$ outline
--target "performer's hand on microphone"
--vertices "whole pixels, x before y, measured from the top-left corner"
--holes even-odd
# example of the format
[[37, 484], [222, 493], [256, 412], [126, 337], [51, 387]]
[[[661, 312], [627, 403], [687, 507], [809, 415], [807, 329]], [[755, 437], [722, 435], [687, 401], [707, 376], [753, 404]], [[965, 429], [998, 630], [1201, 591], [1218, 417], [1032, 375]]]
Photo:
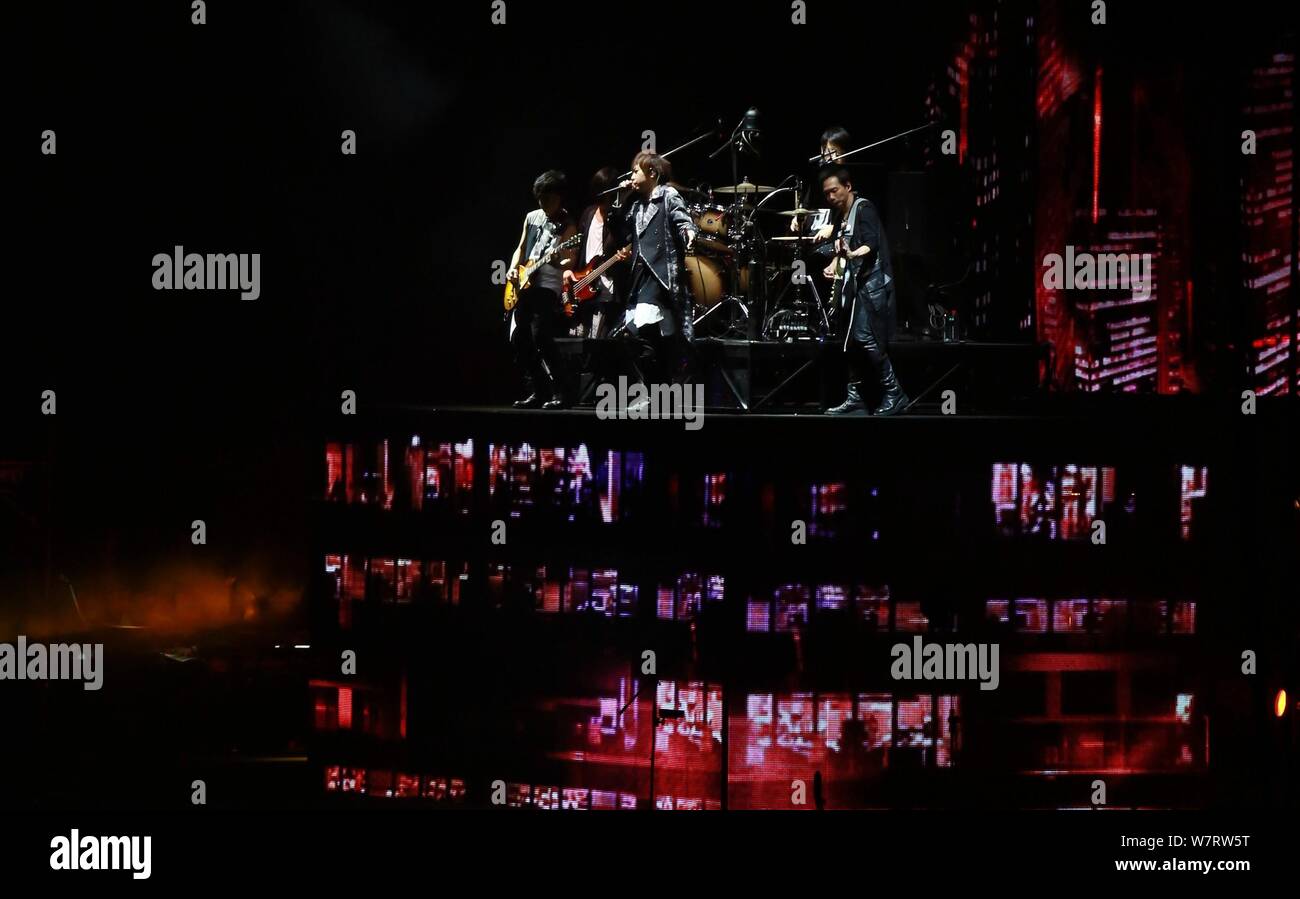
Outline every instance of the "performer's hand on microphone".
[[629, 179], [626, 179], [619, 183], [619, 188], [622, 189], [631, 188], [635, 186], [633, 182]]

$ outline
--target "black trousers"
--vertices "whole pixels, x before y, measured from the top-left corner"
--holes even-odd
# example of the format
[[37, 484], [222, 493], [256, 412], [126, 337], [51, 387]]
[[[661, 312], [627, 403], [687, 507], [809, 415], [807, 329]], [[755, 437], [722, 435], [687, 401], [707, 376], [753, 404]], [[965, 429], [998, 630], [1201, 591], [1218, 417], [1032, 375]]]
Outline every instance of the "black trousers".
[[632, 333], [637, 346], [637, 367], [648, 384], [667, 383], [670, 379], [671, 366], [670, 361], [671, 338], [664, 337], [661, 333], [659, 323], [652, 323], [636, 328]]
[[533, 286], [520, 293], [514, 312], [515, 328], [510, 341], [516, 364], [530, 387], [541, 385], [549, 386], [557, 371], [558, 354], [554, 340], [561, 331], [564, 319], [560, 295], [549, 289]]
[[888, 319], [871, 309], [866, 302], [859, 302], [854, 311], [852, 327], [845, 344], [846, 363], [850, 383], [864, 383], [870, 373], [883, 385], [886, 379], [892, 372], [892, 366], [887, 354], [887, 344], [890, 331]]
[[[646, 381], [650, 383], [667, 383], [671, 381], [675, 340], [682, 332], [680, 327], [675, 327], [673, 337], [663, 337], [658, 322], [635, 328], [629, 326], [629, 331], [637, 346], [637, 365]], [[631, 274], [627, 305], [628, 310], [635, 309], [638, 303], [645, 303], [659, 306], [666, 317], [675, 315], [670, 296], [642, 260], [638, 258]]]

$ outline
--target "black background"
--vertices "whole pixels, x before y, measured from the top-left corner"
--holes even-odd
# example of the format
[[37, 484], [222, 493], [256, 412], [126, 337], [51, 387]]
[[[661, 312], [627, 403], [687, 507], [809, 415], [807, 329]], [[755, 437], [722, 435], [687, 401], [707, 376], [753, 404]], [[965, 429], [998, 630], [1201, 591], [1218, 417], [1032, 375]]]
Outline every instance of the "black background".
[[[8, 241], [0, 403], [0, 456], [55, 460], [53, 562], [74, 578], [109, 557], [132, 564], [188, 552], [190, 519], [204, 517], [221, 536], [212, 551], [231, 561], [253, 557], [291, 582], [305, 578], [322, 412], [336, 410], [341, 389], [356, 389], [363, 408], [389, 402], [500, 402], [515, 388], [491, 263], [510, 256], [536, 173], [555, 166], [569, 173], [576, 212], [589, 173], [606, 164], [625, 170], [647, 127], [669, 148], [722, 121], [729, 128], [751, 104], [763, 110], [764, 158], [744, 170], [755, 182], [772, 183], [798, 171], [825, 125], [841, 121], [863, 142], [921, 125], [926, 85], [965, 28], [962, 6], [944, 3], [842, 4], [810, 0], [808, 27], [791, 28], [788, 2], [594, 4], [509, 1], [507, 27], [492, 27], [488, 0], [456, 4], [208, 3], [208, 25], [191, 26], [189, 3], [44, 4], [5, 12], [12, 51], [4, 61], [13, 106], [5, 117]], [[1112, 3], [1105, 38], [1137, 68], [1184, 64], [1210, 90], [1229, 49], [1258, 24], [1238, 6], [1218, 19], [1179, 4]], [[260, 252], [263, 284], [256, 303], [228, 294], [152, 290], [151, 258], [179, 244], [191, 252]], [[708, 141], [676, 160], [678, 177], [728, 183], [728, 164], [704, 162]], [[39, 566], [45, 544], [39, 534], [5, 531], [7, 561]], [[1194, 105], [1181, 111], [1193, 141], [1216, 142], [1215, 115]], [[155, 856], [160, 868], [187, 852], [203, 865], [220, 856], [216, 837]], [[872, 160], [891, 169], [915, 164], [918, 146], [898, 146]], [[244, 847], [263, 859], [283, 849], [284, 835], [262, 832]], [[1117, 844], [1099, 838], [1086, 849], [1093, 867], [1108, 868]], [[28, 832], [42, 836], [25, 855], [40, 862], [48, 835], [67, 831], [62, 820]], [[43, 389], [58, 390], [58, 416], [39, 415]], [[59, 155], [40, 156], [40, 132], [57, 130]], [[340, 155], [340, 131], [357, 131], [359, 154]], [[115, 822], [82, 833], [150, 832]], [[910, 845], [923, 853], [927, 819]], [[1058, 838], [1028, 822], [1040, 844]], [[1250, 823], [1233, 822], [1220, 832], [1250, 832]], [[980, 833], [980, 823], [960, 823], [956, 833]], [[1036, 858], [1055, 858], [1052, 845], [1040, 845]], [[856, 820], [836, 835], [870, 829]], [[1085, 20], [1088, 3], [1069, 6]]]
[[[772, 183], [799, 171], [825, 125], [841, 121], [863, 142], [924, 124], [924, 91], [968, 27], [962, 7], [943, 3], [857, 4], [810, 3], [807, 27], [792, 27], [786, 2], [598, 4], [510, 0], [506, 27], [492, 26], [490, 4], [208, 3], [208, 24], [192, 26], [188, 3], [43, 4], [6, 13], [15, 51], [4, 62], [15, 102], [6, 119], [9, 236], [0, 417], [5, 455], [55, 461], [53, 563], [73, 576], [104, 558], [137, 561], [187, 548], [190, 520], [201, 517], [226, 532], [219, 552], [260, 558], [293, 582], [306, 571], [306, 498], [315, 495], [320, 413], [336, 411], [342, 389], [356, 390], [363, 410], [387, 402], [501, 402], [516, 388], [492, 265], [510, 256], [536, 173], [555, 166], [569, 173], [575, 212], [590, 174], [603, 164], [625, 170], [649, 127], [664, 150], [722, 122], [729, 129], [751, 104], [763, 112], [763, 158], [742, 169], [754, 181]], [[1260, 29], [1264, 8], [1241, 8], [1211, 24], [1178, 4], [1111, 3], [1108, 24], [1093, 37], [1137, 70], [1186, 70], [1195, 81], [1185, 117], [1192, 142], [1217, 144], [1216, 116], [1194, 100], [1211, 94], [1233, 51]], [[191, 252], [261, 252], [262, 297], [151, 289], [152, 257], [179, 244]], [[709, 164], [712, 138], [675, 159], [678, 179], [728, 183], [727, 154]], [[886, 169], [916, 165], [919, 145], [897, 143], [870, 160]], [[38, 560], [45, 546], [28, 533], [8, 544], [12, 559]], [[39, 415], [43, 389], [58, 390], [58, 416]], [[57, 131], [58, 155], [40, 156], [40, 133]], [[357, 131], [358, 155], [340, 154], [341, 130]], [[1086, 35], [1089, 4], [1065, 4]]]

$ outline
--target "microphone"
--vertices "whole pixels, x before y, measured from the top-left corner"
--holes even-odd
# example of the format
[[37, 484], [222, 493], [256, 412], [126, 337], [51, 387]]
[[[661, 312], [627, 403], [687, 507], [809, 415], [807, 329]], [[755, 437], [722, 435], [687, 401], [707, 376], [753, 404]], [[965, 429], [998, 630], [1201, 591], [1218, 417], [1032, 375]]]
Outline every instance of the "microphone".
[[740, 149], [745, 150], [756, 156], [759, 156], [758, 140], [761, 136], [762, 131], [759, 122], [760, 111], [755, 107], [749, 107], [746, 112], [737, 130], [740, 143]]

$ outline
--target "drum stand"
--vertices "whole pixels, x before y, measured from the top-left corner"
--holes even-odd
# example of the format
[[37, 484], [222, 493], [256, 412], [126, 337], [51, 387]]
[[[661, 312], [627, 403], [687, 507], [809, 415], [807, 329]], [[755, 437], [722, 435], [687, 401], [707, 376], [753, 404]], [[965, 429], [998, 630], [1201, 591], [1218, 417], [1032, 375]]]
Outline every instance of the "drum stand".
[[[754, 278], [758, 271], [757, 266], [751, 262], [749, 291], [742, 291], [740, 279], [740, 256], [748, 248], [743, 225], [739, 225], [739, 234], [727, 265], [729, 287], [736, 292], [727, 294], [693, 321], [696, 326], [725, 305], [732, 304], [741, 311], [741, 317], [731, 321], [723, 335], [724, 339], [729, 336], [735, 339], [749, 339], [749, 304], [753, 301]], [[716, 157], [724, 150], [729, 150], [732, 173], [732, 186], [741, 184], [739, 169], [739, 151], [743, 148], [748, 152], [758, 155], [752, 140], [759, 133], [757, 127], [757, 110], [751, 107], [733, 130], [726, 143], [709, 155], [710, 160]], [[737, 190], [728, 211], [728, 221], [735, 223], [744, 223], [745, 193]]]
[[708, 317], [718, 310], [731, 303], [740, 310], [744, 324], [742, 326], [739, 321], [733, 321], [728, 328], [728, 333], [742, 327], [747, 329], [748, 325], [749, 310], [743, 298], [739, 296], [727, 295], [705, 311], [693, 320], [693, 325], [697, 326]]
[[[773, 312], [764, 323], [761, 335], [764, 340], [781, 339], [782, 335], [773, 336], [773, 328], [780, 318], [792, 319], [792, 329], [786, 336], [792, 335], [800, 328], [795, 322], [802, 317], [808, 322], [803, 327], [807, 339], [822, 339], [830, 333], [829, 319], [806, 260], [808, 239], [802, 236], [797, 245], [796, 261], [803, 263], [804, 270], [801, 278], [792, 270], [787, 282], [773, 303]], [[795, 297], [788, 308], [782, 308], [782, 301], [793, 286]], [[809, 306], [813, 306], [820, 317], [820, 326], [816, 334], [813, 328], [813, 316]], [[812, 295], [811, 303], [806, 294], [810, 291]]]
[[726, 265], [727, 277], [725, 291], [717, 301], [693, 319], [693, 325], [697, 326], [719, 310], [729, 306], [739, 310], [739, 316], [733, 315], [721, 335], [721, 339], [744, 339], [748, 336], [750, 315], [748, 298], [741, 293], [739, 275], [740, 267], [737, 256], [742, 247], [738, 245], [730, 255]]

